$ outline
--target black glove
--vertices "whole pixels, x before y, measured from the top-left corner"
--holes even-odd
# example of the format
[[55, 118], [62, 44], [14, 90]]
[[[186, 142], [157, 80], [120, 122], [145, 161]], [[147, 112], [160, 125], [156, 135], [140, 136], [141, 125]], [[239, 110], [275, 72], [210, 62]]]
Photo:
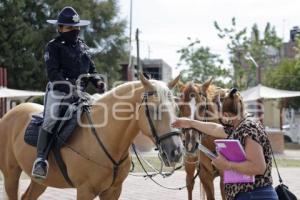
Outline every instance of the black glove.
[[106, 84], [102, 81], [98, 81], [96, 86], [97, 90], [98, 93], [101, 94], [105, 92], [106, 90]]

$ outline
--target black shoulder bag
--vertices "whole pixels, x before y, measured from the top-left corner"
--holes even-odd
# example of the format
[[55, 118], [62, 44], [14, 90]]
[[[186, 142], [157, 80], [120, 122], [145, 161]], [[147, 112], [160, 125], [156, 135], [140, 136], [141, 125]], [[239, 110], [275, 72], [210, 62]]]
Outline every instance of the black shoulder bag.
[[278, 196], [279, 200], [297, 200], [297, 197], [287, 188], [289, 187], [284, 184], [283, 185], [283, 181], [280, 175], [277, 165], [273, 152], [272, 148], [271, 147], [271, 151], [274, 162], [277, 172], [280, 184], [275, 187], [275, 190]]

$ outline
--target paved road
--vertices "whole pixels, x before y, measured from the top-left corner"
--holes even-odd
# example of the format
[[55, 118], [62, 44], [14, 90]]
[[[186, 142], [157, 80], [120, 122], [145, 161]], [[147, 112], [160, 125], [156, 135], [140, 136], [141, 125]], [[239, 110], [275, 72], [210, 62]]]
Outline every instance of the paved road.
[[[171, 200], [182, 200], [187, 199], [187, 193], [185, 189], [180, 191], [176, 191], [164, 189], [158, 186], [148, 179], [145, 180], [144, 178], [130, 175], [124, 183], [124, 185], [120, 200]], [[280, 168], [280, 171], [285, 182], [296, 195], [300, 198], [300, 168]], [[40, 200], [71, 200], [76, 199], [75, 190], [73, 189], [63, 189], [48, 188], [45, 193], [41, 196]], [[157, 177], [157, 181], [162, 184], [169, 187], [176, 187], [184, 185], [185, 175], [184, 171], [179, 171], [170, 177], [165, 179]], [[195, 186], [194, 194], [196, 199], [200, 199], [199, 180], [197, 180]], [[23, 179], [20, 184], [21, 188], [21, 193], [23, 193], [29, 183], [29, 179]], [[220, 199], [220, 194], [219, 190], [217, 186], [220, 179], [215, 179], [215, 185], [217, 189], [216, 193], [217, 197], [216, 199]], [[0, 181], [0, 199], [3, 200], [3, 183], [4, 182]], [[277, 177], [275, 171], [273, 171], [274, 183], [278, 184]]]

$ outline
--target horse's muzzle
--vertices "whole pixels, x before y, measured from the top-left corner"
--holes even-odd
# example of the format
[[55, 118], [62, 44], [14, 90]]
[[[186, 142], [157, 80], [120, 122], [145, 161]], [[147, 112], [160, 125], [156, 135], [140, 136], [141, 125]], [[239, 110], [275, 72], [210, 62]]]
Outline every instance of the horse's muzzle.
[[160, 155], [164, 163], [167, 167], [175, 166], [175, 164], [180, 162], [183, 154], [183, 146], [182, 141], [179, 135], [174, 135], [161, 141], [159, 152], [160, 152]]

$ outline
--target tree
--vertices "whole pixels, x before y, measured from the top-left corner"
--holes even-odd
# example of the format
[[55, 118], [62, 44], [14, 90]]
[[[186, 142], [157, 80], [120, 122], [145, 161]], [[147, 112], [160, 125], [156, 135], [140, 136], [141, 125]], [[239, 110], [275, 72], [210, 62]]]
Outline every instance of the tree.
[[275, 28], [269, 23], [266, 24], [263, 34], [261, 34], [256, 23], [251, 27], [251, 33], [249, 37], [246, 27], [239, 29], [238, 30], [235, 18], [232, 18], [231, 22], [231, 26], [228, 28], [222, 28], [215, 20], [214, 24], [216, 29], [218, 33], [219, 38], [228, 40], [227, 48], [228, 48], [230, 56], [230, 61], [233, 67], [234, 73], [233, 77], [234, 85], [240, 88], [240, 89], [244, 89], [250, 86], [253, 86], [257, 84], [256, 75], [256, 67], [254, 63], [245, 59], [245, 54], [250, 54], [257, 63], [259, 67], [263, 68], [274, 64], [273, 61], [268, 54], [269, 49], [273, 48], [278, 51], [282, 44], [281, 40], [276, 34]]
[[43, 38], [44, 32], [43, 24], [40, 19], [45, 19], [46, 15], [43, 11], [45, 8], [43, 4], [39, 4], [35, 1], [20, 0], [16, 1], [2, 0], [0, 8], [0, 66], [7, 68], [8, 74], [8, 85], [15, 88], [41, 89], [41, 85], [45, 85], [45, 74], [42, 67], [42, 58], [43, 52], [42, 47], [45, 43]]
[[210, 77], [214, 76], [218, 85], [224, 86], [225, 82], [221, 81], [225, 79], [218, 79], [221, 77], [229, 77], [229, 71], [221, 67], [223, 62], [218, 55], [211, 53], [209, 48], [201, 46], [200, 41], [196, 39], [194, 42], [191, 38], [188, 38], [189, 43], [188, 46], [177, 51], [180, 55], [180, 62], [177, 66], [181, 66], [183, 65], [189, 67], [183, 70], [182, 75], [184, 81], [191, 80], [196, 80], [202, 83], [206, 81]]
[[56, 36], [56, 27], [46, 23], [46, 19], [56, 19], [59, 12], [64, 6], [71, 6], [75, 8], [83, 19], [91, 19], [91, 24], [88, 28], [82, 29], [81, 34], [89, 46], [95, 50], [93, 57], [98, 72], [108, 75], [110, 82], [118, 78], [119, 60], [124, 56], [124, 45], [126, 41], [124, 34], [125, 22], [117, 18], [118, 10], [117, 0], [98, 1], [90, 0], [63, 0], [59, 1], [53, 0], [2, 0], [0, 6], [0, 66], [8, 69], [8, 83], [10, 87], [24, 89], [36, 89], [43, 90], [46, 84], [45, 69], [43, 58], [44, 48], [48, 41]]
[[[287, 58], [280, 61], [279, 65], [275, 68], [270, 68], [266, 71], [265, 76], [265, 83], [267, 86], [285, 90], [289, 90], [300, 91], [300, 42], [298, 38], [296, 41], [296, 57], [293, 59], [287, 59]], [[296, 98], [290, 98], [284, 101], [282, 101], [284, 107], [288, 107], [287, 106], [295, 108], [299, 108], [300, 106], [300, 98], [298, 97]]]

